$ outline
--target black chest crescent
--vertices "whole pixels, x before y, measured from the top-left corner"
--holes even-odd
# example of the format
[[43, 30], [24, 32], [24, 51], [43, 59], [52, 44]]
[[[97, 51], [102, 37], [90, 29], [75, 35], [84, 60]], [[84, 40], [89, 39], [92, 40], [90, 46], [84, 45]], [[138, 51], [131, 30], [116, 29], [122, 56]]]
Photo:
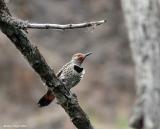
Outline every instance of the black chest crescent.
[[79, 73], [81, 73], [83, 70], [84, 69], [76, 65], [74, 65], [74, 70]]

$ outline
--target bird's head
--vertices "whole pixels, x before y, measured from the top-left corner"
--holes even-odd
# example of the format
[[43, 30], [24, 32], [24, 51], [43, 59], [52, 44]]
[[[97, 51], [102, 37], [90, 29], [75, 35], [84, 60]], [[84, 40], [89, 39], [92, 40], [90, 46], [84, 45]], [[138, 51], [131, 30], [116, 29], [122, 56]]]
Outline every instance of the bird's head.
[[86, 57], [92, 54], [92, 52], [84, 54], [82, 53], [77, 53], [72, 56], [72, 60], [77, 64], [81, 65]]

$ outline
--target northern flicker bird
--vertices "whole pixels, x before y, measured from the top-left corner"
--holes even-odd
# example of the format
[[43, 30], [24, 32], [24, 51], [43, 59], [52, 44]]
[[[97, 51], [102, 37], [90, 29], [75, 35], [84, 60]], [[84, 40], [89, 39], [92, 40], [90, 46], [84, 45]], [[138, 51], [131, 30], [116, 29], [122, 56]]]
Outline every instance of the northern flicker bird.
[[[64, 65], [57, 74], [56, 76], [63, 82], [67, 89], [68, 87], [69, 91], [70, 89], [78, 84], [83, 77], [83, 76], [85, 73], [85, 71], [83, 67], [82, 68], [82, 64], [86, 57], [92, 54], [93, 53], [87, 53], [85, 54], [79, 53], [73, 55], [71, 61]], [[38, 105], [41, 107], [49, 105], [55, 98], [54, 94], [51, 89], [48, 89], [47, 93], [39, 100]]]

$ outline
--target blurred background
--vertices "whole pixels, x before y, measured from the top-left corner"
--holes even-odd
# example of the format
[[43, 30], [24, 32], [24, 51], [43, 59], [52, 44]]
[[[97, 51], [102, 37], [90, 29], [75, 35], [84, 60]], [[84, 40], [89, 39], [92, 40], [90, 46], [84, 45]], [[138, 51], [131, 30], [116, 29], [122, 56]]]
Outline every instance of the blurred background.
[[[135, 95], [134, 80], [134, 68], [131, 56], [121, 5], [120, 0], [9, 0], [8, 4], [11, 14], [24, 20], [28, 20], [33, 22], [46, 23], [46, 22], [63, 24], [72, 23], [76, 23], [95, 20], [107, 19], [107, 23], [96, 28], [67, 30], [66, 31], [52, 30], [29, 30], [28, 36], [32, 43], [38, 47], [48, 63], [56, 72], [67, 62], [71, 59], [72, 54], [79, 52], [88, 52], [92, 51], [94, 54], [87, 59], [84, 64], [86, 71], [85, 77], [76, 87], [71, 90], [77, 94], [80, 104], [88, 115], [95, 129], [129, 129], [128, 125], [128, 121], [134, 102]], [[13, 44], [8, 40], [6, 36], [0, 33], [0, 129], [6, 124], [11, 125], [17, 124], [20, 125], [26, 125], [26, 128], [31, 129], [75, 129], [69, 118], [61, 107], [54, 102], [46, 108], [39, 108], [37, 105], [38, 100], [46, 93], [46, 89], [39, 77], [32, 69], [27, 62]]]

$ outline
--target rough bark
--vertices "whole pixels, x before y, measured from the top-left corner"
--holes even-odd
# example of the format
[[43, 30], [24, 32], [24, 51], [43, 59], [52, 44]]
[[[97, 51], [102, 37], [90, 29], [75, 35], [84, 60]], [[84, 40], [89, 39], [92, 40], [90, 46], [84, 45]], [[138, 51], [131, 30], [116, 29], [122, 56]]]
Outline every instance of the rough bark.
[[137, 90], [137, 100], [130, 121], [130, 123], [133, 128], [142, 129], [142, 128], [147, 129], [160, 129], [160, 50], [160, 9], [160, 5], [159, 0], [122, 0], [122, 6], [124, 13], [127, 25], [132, 53], [135, 66]]
[[[4, 1], [5, 0], [0, 0], [0, 28], [3, 33], [8, 37], [17, 48], [24, 56], [27, 59], [31, 66], [37, 73], [41, 78], [42, 80], [47, 86], [52, 88], [57, 99], [59, 103], [64, 109], [69, 116], [75, 126], [79, 129], [93, 129], [93, 128], [88, 117], [87, 116], [80, 106], [75, 95], [74, 95], [69, 91], [68, 91], [60, 80], [55, 76], [54, 72], [48, 65], [43, 57], [39, 51], [37, 47], [33, 46], [24, 33], [18, 28], [14, 24], [10, 24], [10, 20], [11, 22], [13, 19]], [[18, 23], [15, 18], [15, 22], [16, 24]], [[18, 22], [21, 24], [21, 21]]]

